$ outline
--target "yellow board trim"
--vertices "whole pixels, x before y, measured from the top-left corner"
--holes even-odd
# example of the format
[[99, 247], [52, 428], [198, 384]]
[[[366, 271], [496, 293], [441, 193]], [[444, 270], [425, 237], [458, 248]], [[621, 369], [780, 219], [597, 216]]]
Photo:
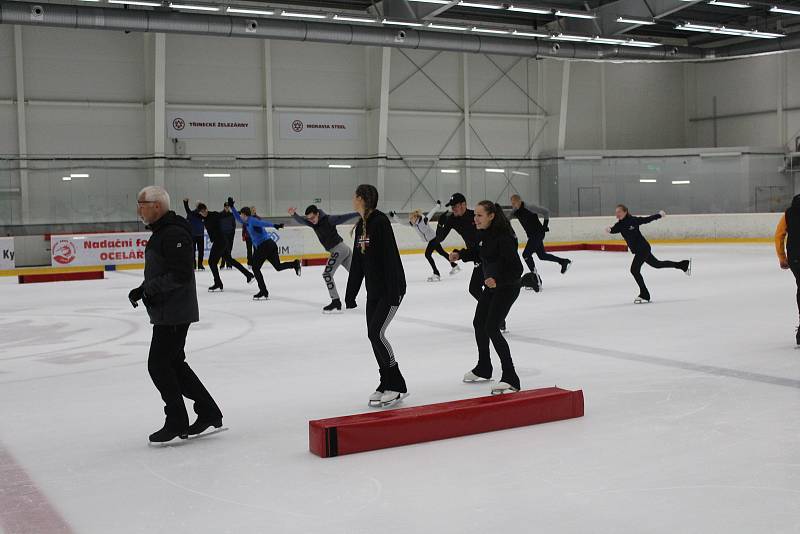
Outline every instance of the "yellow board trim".
[[[697, 244], [758, 244], [773, 243], [773, 238], [689, 238], [691, 239], [659, 240], [652, 240], [651, 243], [658, 244], [672, 244], [676, 245]], [[32, 267], [9, 270], [0, 270], [0, 276], [12, 276], [38, 274], [89, 272], [103, 271], [106, 267], [102, 266], [52, 267]], [[613, 244], [625, 244], [620, 240], [601, 241], [548, 242], [545, 246], [564, 246], [588, 244], [608, 245]], [[309, 254], [300, 256], [282, 256], [281, 260], [300, 259], [327, 259], [329, 254]], [[117, 265], [115, 270], [143, 270], [144, 264], [140, 264], [131, 264]], [[422, 254], [426, 249], [411, 249], [400, 251], [400, 255]], [[241, 263], [246, 262], [246, 258], [236, 258]], [[523, 243], [519, 248], [525, 248]]]

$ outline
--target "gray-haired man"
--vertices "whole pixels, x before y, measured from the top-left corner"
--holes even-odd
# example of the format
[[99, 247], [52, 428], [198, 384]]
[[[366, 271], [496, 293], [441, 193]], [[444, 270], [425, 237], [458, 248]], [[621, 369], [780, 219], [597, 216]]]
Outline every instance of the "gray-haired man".
[[[199, 315], [193, 264], [193, 244], [191, 227], [187, 221], [170, 210], [170, 197], [163, 188], [152, 186], [142, 189], [137, 197], [137, 215], [153, 233], [146, 246], [144, 282], [129, 293], [129, 300], [135, 308], [143, 300], [153, 326], [153, 332], [148, 361], [148, 371], [165, 404], [166, 421], [162, 428], [149, 436], [150, 443], [164, 444], [177, 438], [185, 439], [191, 434], [199, 434], [211, 426], [222, 427], [222, 413], [212, 397], [186, 362], [184, 348], [189, 325], [199, 320]], [[193, 400], [197, 419], [190, 427], [183, 397]]]

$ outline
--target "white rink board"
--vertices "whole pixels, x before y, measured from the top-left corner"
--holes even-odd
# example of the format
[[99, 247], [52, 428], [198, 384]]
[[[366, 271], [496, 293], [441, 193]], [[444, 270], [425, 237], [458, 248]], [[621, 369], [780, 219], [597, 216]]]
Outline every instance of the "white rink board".
[[15, 268], [15, 256], [14, 237], [0, 237], [0, 270], [13, 269]]

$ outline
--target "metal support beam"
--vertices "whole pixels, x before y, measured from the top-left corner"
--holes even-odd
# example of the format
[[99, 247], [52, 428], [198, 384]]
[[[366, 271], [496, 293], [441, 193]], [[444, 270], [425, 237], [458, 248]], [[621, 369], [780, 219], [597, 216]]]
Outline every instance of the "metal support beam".
[[27, 123], [25, 101], [22, 26], [14, 25], [14, 42], [15, 64], [17, 117], [18, 149], [20, 160], [19, 164], [20, 206], [22, 224], [29, 223], [30, 200], [29, 179], [26, 158], [28, 154], [27, 143]]
[[565, 150], [566, 133], [569, 96], [570, 72], [571, 62], [562, 62], [562, 79], [561, 96], [559, 116], [558, 142], [557, 147], [559, 151]]
[[387, 154], [388, 127], [389, 111], [389, 94], [391, 54], [391, 49], [387, 47], [382, 48], [381, 65], [380, 99], [379, 108], [378, 135], [378, 154], [379, 158], [378, 163], [376, 185], [380, 198], [385, 198], [385, 171], [386, 163], [385, 158]]
[[[778, 136], [777, 138], [779, 146], [786, 146], [787, 142], [786, 136], [787, 134], [787, 115], [785, 111], [787, 104], [787, 85], [788, 81], [787, 62], [787, 58], [786, 54], [780, 54], [774, 56], [776, 63], [777, 61], [778, 75], [777, 108], [777, 116]], [[794, 150], [793, 145], [789, 150]]]
[[694, 1], [678, 0], [618, 0], [600, 6], [593, 11], [598, 18], [591, 19], [562, 18], [547, 25], [551, 30], [571, 33], [598, 34], [598, 30], [601, 35], [619, 35], [640, 27], [640, 24], [618, 23], [617, 19], [620, 15], [658, 19], [672, 15], [695, 4], [701, 3], [701, 0]]
[[470, 102], [469, 79], [469, 54], [462, 52], [461, 59], [462, 71], [463, 110], [464, 132], [464, 153], [466, 161], [464, 176], [464, 184], [465, 196], [469, 201], [472, 197], [472, 188], [471, 169], [469, 163], [472, 154], [471, 151], [471, 117]]
[[154, 64], [154, 120], [153, 124], [154, 130], [154, 142], [153, 155], [155, 156], [153, 172], [153, 185], [165, 187], [165, 163], [164, 159], [165, 153], [166, 129], [165, 125], [166, 119], [166, 101], [165, 97], [166, 89], [166, 35], [162, 33], [155, 33]]
[[601, 143], [603, 151], [607, 149], [607, 118], [606, 95], [606, 64], [601, 62], [600, 67], [601, 71], [600, 82], [601, 87], [600, 96], [601, 104], [600, 108], [601, 118]]
[[404, 50], [400, 49], [399, 48], [399, 52], [411, 63], [418, 69], [414, 74], [418, 72], [427, 78], [444, 96], [454, 104], [459, 111], [463, 110], [461, 105], [460, 105], [429, 75], [425, 72], [424, 68], [433, 58], [427, 62], [422, 66], [418, 65]]
[[274, 138], [275, 134], [271, 76], [272, 67], [271, 58], [271, 41], [265, 39], [263, 49], [263, 72], [264, 94], [264, 111], [265, 155], [268, 158], [265, 165], [265, 174], [267, 194], [267, 212], [270, 216], [274, 216], [278, 215], [277, 211], [275, 191], [275, 180], [273, 164], [271, 159], [275, 154]]

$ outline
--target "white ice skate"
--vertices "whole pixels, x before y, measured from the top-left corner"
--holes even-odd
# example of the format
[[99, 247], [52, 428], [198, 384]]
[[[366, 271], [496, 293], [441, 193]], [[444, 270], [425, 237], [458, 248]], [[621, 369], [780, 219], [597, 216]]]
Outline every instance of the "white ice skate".
[[383, 393], [380, 402], [380, 407], [385, 408], [396, 404], [400, 402], [409, 395], [407, 392], [404, 393], [388, 390]]
[[370, 395], [368, 403], [369, 407], [380, 407], [382, 398], [384, 393], [376, 390], [375, 392]]
[[465, 374], [463, 378], [463, 382], [467, 383], [486, 382], [491, 381], [491, 377], [487, 378], [481, 377], [475, 374], [471, 370]]
[[646, 304], [651, 302], [650, 299], [646, 299], [640, 296], [639, 296], [634, 299], [634, 304]]
[[498, 395], [508, 393], [518, 392], [518, 389], [505, 382], [499, 382], [499, 383], [492, 385], [490, 390], [492, 395]]
[[452, 276], [456, 274], [461, 270], [459, 265], [456, 265], [450, 270], [449, 275]]
[[440, 275], [435, 274], [427, 278], [427, 282], [439, 282], [442, 280], [441, 279]]

